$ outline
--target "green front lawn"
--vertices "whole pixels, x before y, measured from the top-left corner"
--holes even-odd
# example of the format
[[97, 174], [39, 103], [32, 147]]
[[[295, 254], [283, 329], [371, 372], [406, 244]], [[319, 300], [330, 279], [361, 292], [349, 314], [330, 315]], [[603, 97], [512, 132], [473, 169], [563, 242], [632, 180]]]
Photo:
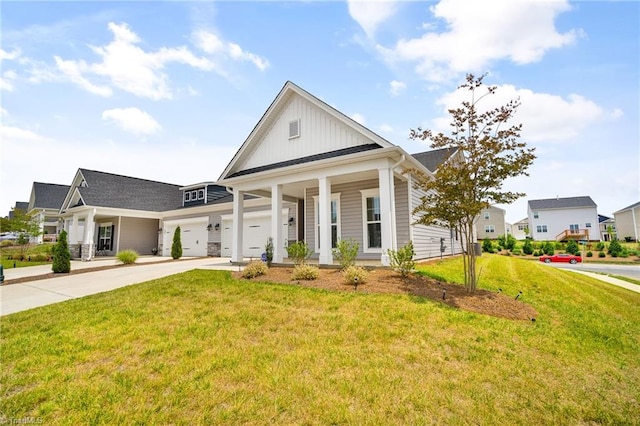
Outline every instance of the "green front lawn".
[[[512, 295], [522, 291], [522, 298], [539, 312], [536, 322], [512, 321], [461, 311], [419, 297], [357, 293], [335, 293], [284, 285], [237, 281], [221, 271], [194, 271], [122, 289], [2, 317], [2, 363], [0, 411], [7, 419], [33, 417], [47, 424], [602, 424], [637, 424], [640, 420], [640, 295], [583, 276], [510, 257], [482, 255], [480, 286]], [[459, 259], [423, 267], [427, 273], [458, 282]]]

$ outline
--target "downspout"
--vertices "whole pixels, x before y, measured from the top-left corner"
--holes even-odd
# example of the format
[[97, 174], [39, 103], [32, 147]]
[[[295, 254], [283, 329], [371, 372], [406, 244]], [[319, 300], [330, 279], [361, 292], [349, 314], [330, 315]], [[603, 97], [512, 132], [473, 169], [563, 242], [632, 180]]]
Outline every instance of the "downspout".
[[395, 197], [394, 174], [394, 169], [406, 160], [405, 154], [402, 154], [399, 160], [391, 166], [390, 181], [390, 188], [393, 188], [394, 197], [391, 200], [391, 210], [390, 214], [392, 237], [391, 245], [392, 250], [396, 251], [398, 247], [397, 246], [397, 233], [396, 214]]

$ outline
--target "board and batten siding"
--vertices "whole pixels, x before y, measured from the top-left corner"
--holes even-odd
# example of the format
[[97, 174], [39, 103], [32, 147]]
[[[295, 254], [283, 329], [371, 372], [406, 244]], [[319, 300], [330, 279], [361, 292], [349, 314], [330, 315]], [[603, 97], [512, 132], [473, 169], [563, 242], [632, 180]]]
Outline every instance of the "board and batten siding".
[[[294, 95], [289, 101], [273, 125], [265, 134], [263, 138], [238, 169], [247, 169], [280, 162], [371, 143], [373, 142], [326, 112], [299, 96]], [[289, 140], [289, 122], [300, 119], [300, 136]]]
[[[440, 239], [444, 237], [446, 249], [443, 255], [447, 256], [462, 253], [462, 247], [461, 238], [455, 231], [445, 227], [431, 225], [427, 226], [415, 223], [420, 217], [412, 213], [412, 237], [416, 259], [425, 259], [439, 257], [441, 254], [440, 245], [441, 247]], [[410, 186], [411, 202], [411, 211], [421, 204], [421, 198], [425, 192], [421, 190]]]
[[[361, 191], [369, 189], [377, 189], [380, 185], [377, 179], [332, 185], [331, 194], [340, 194], [340, 210], [339, 214], [340, 226], [340, 239], [347, 240], [351, 239], [359, 243], [358, 259], [379, 259], [382, 253], [363, 253], [364, 244], [363, 237], [363, 218], [362, 195]], [[394, 177], [397, 236], [398, 247], [406, 245], [409, 240], [409, 225], [408, 194], [407, 183]], [[306, 218], [305, 225], [305, 240], [311, 249], [315, 249], [315, 231], [316, 221], [314, 196], [318, 197], [318, 187], [312, 187], [306, 189], [305, 214]], [[315, 252], [313, 257], [317, 258], [319, 254]]]
[[120, 242], [118, 246], [118, 251], [130, 249], [137, 251], [140, 255], [147, 255], [152, 253], [152, 249], [157, 248], [157, 238], [159, 226], [159, 219], [150, 219], [126, 217], [122, 217], [120, 223]]

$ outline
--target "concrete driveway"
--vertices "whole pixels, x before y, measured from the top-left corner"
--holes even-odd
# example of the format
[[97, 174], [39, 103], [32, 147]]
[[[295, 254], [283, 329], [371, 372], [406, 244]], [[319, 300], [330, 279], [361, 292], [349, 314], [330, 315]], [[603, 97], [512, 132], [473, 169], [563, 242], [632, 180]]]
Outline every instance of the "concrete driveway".
[[[17, 278], [33, 277], [51, 272], [51, 265], [47, 265], [23, 268], [5, 270], [5, 285], [0, 286], [0, 315], [7, 315], [13, 313], [106, 291], [171, 275], [195, 269], [205, 269], [238, 270], [238, 266], [232, 267], [228, 258], [196, 258], [165, 262], [168, 258], [157, 257], [139, 258], [140, 264], [132, 267], [117, 268], [69, 275], [62, 274], [53, 278], [41, 279], [20, 283], [11, 284], [10, 280]], [[98, 267], [116, 265], [117, 261], [112, 259], [87, 262], [72, 262], [72, 270], [85, 269], [89, 270]]]

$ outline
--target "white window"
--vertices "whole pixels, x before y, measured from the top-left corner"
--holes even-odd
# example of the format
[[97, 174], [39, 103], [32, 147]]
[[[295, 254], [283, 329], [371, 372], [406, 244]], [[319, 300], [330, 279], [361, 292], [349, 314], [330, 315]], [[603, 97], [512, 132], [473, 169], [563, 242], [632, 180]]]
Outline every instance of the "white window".
[[518, 225], [518, 230], [523, 231], [524, 231], [525, 227], [524, 225]]
[[364, 244], [363, 251], [366, 253], [380, 253], [382, 248], [381, 212], [380, 205], [379, 189], [361, 191], [362, 195], [363, 223], [363, 234]]
[[591, 223], [586, 223], [585, 226], [587, 228], [591, 228]]
[[485, 233], [493, 233], [495, 232], [495, 228], [494, 225], [485, 225]]
[[194, 190], [192, 191], [191, 192], [191, 200], [193, 201], [197, 200], [197, 192], [198, 191]]
[[[340, 228], [340, 193], [331, 194], [331, 214], [330, 218], [331, 228], [331, 242], [332, 248], [337, 248], [337, 242], [340, 238], [341, 231]], [[318, 253], [320, 249], [320, 239], [319, 200], [319, 196], [314, 196], [315, 214], [315, 249]]]
[[203, 200], [204, 198], [204, 189], [200, 189], [198, 190], [197, 199], [199, 200]]
[[534, 219], [538, 219], [539, 217], [539, 213], [537, 212], [533, 212], [533, 215]]
[[546, 233], [547, 231], [547, 225], [537, 225], [537, 232], [540, 233]]
[[296, 119], [289, 122], [289, 139], [293, 139], [299, 137], [300, 135], [300, 119]]
[[101, 251], [104, 250], [111, 251], [113, 248], [113, 241], [112, 237], [113, 231], [113, 226], [110, 222], [108, 223], [103, 223], [99, 225], [98, 237], [97, 250]]
[[185, 202], [189, 202], [191, 198], [190, 197], [191, 193], [187, 191], [186, 191], [184, 195], [184, 200]]
[[489, 220], [490, 218], [490, 213], [488, 212], [484, 212], [484, 218], [485, 220]]

